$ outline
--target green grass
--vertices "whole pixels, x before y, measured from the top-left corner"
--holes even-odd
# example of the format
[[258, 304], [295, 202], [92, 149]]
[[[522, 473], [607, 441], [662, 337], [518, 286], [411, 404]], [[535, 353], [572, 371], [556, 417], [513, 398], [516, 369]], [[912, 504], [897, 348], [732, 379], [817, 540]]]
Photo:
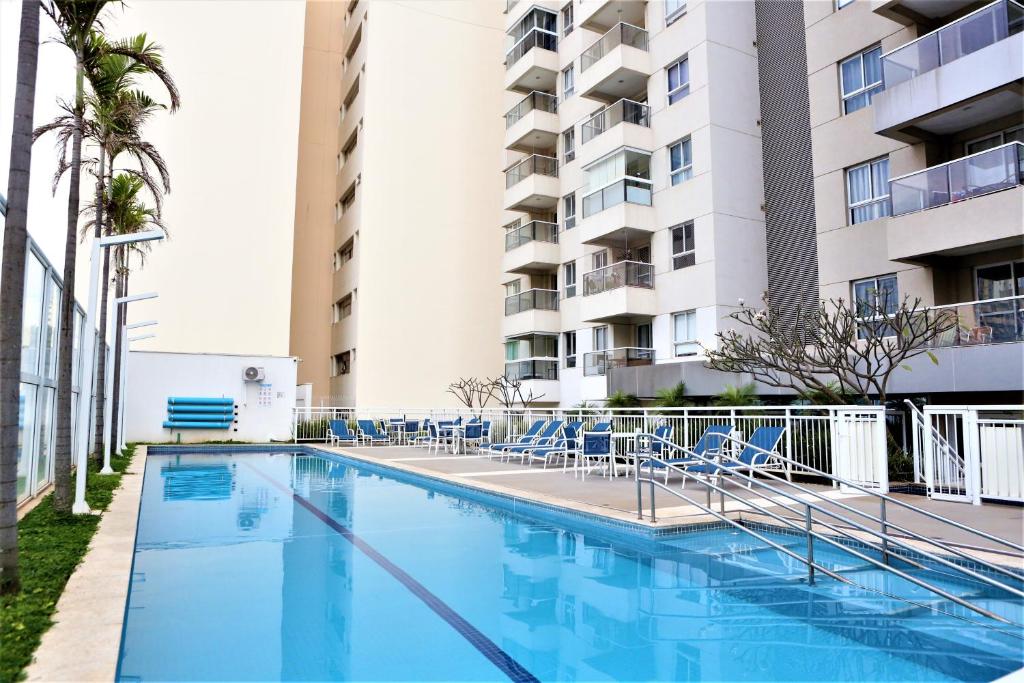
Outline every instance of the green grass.
[[[56, 512], [52, 505], [52, 495], [48, 495], [19, 522], [19, 552], [22, 588], [19, 593], [0, 597], [0, 682], [21, 680], [43, 633], [52, 625], [52, 616], [59, 598], [71, 574], [80, 562], [99, 523], [99, 515], [76, 516]], [[91, 460], [86, 493], [87, 503], [95, 510], [104, 510], [109, 505], [134, 452], [134, 445], [129, 445], [123, 457], [112, 457], [111, 463], [117, 474], [104, 476], [97, 474], [98, 466]]]

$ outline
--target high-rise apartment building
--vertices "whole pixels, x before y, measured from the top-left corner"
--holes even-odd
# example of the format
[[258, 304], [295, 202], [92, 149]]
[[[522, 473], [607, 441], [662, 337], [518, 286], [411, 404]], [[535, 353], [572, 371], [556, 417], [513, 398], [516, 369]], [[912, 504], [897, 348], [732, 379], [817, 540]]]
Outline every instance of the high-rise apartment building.
[[375, 405], [436, 405], [455, 401], [444, 390], [460, 376], [495, 376], [501, 373], [500, 343], [501, 296], [493, 278], [501, 259], [501, 235], [493, 227], [500, 215], [501, 190], [495, 181], [501, 149], [502, 79], [501, 48], [502, 5], [490, 2], [454, 1], [381, 2], [351, 1], [307, 2], [298, 155], [291, 324], [291, 353], [300, 358], [299, 383], [309, 385], [307, 398], [316, 403]]
[[507, 7], [504, 86], [507, 92], [505, 193], [504, 326], [507, 374], [524, 379], [525, 393], [542, 397], [538, 403], [570, 405], [607, 398], [609, 371], [642, 366], [652, 370], [636, 393], [652, 396], [655, 382], [674, 384], [685, 366], [704, 376], [699, 344], [713, 345], [716, 332], [730, 322], [726, 315], [742, 301], [756, 301], [767, 286], [765, 222], [754, 2], [638, 2], [627, 0], [517, 1]]

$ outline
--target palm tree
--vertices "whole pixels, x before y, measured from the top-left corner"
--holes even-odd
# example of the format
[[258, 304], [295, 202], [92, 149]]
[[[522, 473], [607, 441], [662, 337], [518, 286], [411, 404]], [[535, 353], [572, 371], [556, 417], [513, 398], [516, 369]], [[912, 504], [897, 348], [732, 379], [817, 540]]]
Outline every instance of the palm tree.
[[756, 385], [752, 382], [748, 384], [737, 386], [733, 385], [729, 385], [724, 388], [722, 392], [717, 395], [713, 401], [714, 405], [719, 406], [750, 406], [761, 405], [762, 402], [758, 399]]
[[660, 389], [656, 391], [655, 405], [661, 408], [671, 408], [688, 407], [693, 404], [686, 398], [686, 387], [684, 382], [678, 382], [674, 387]]
[[27, 233], [27, 220], [35, 88], [37, 71], [39, 35], [39, 6], [37, 0], [23, 0], [22, 4], [14, 114], [8, 186], [9, 195], [7, 206], [2, 258], [2, 278], [4, 285], [0, 290], [0, 595], [20, 590], [17, 538], [17, 477], [19, 410], [24, 279]]
[[[88, 77], [91, 84], [103, 77], [98, 67], [104, 55], [120, 55], [138, 63], [161, 80], [170, 94], [172, 111], [179, 106], [178, 94], [173, 80], [164, 68], [158, 47], [146, 42], [145, 33], [130, 40], [109, 44], [97, 29], [102, 29], [100, 15], [106, 6], [118, 0], [48, 0], [43, 8], [56, 25], [62, 42], [74, 52], [76, 61], [76, 87], [74, 105], [63, 104], [67, 126], [51, 124], [48, 130], [58, 129], [58, 147], [61, 151], [55, 182], [68, 170], [70, 174], [67, 230], [65, 243], [64, 292], [73, 293], [77, 250], [77, 222], [79, 213], [82, 140], [87, 128], [85, 117], [86, 103], [85, 82]], [[54, 507], [60, 511], [69, 511], [71, 506], [71, 471], [72, 445], [71, 441], [73, 320], [74, 306], [73, 296], [64, 296], [61, 301], [56, 419], [56, 438], [54, 452]], [[92, 387], [81, 387], [82, 397], [89, 397], [92, 392]], [[71, 143], [71, 160], [67, 161], [67, 146]]]
[[617, 391], [607, 397], [605, 404], [607, 408], [632, 408], [640, 406], [640, 400], [636, 395], [627, 393], [622, 391]]

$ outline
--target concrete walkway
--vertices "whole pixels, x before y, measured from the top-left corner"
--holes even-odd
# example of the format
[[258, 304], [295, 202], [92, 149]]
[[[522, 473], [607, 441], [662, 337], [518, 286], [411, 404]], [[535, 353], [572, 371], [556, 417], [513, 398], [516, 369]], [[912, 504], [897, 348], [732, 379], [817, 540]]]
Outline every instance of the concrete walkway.
[[70, 578], [58, 603], [53, 625], [44, 635], [27, 672], [27, 681], [113, 681], [115, 677], [134, 550], [137, 522], [146, 458], [146, 447], [139, 446], [110, 505], [104, 513], [84, 559]]

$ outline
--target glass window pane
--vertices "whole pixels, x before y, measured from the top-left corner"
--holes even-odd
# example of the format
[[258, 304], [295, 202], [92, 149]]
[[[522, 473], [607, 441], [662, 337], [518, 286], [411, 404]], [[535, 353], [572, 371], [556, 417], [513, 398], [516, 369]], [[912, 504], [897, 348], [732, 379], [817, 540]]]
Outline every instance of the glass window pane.
[[847, 95], [861, 89], [864, 85], [862, 70], [861, 58], [859, 55], [846, 61], [841, 64], [842, 94]]
[[870, 171], [868, 166], [861, 166], [848, 170], [849, 200], [852, 205], [870, 199], [871, 195], [871, 186]]
[[889, 168], [888, 159], [884, 159], [874, 162], [871, 166], [873, 197], [881, 197], [889, 194]]
[[21, 371], [32, 374], [38, 374], [39, 370], [44, 282], [45, 271], [43, 265], [35, 255], [30, 252], [27, 257], [23, 320], [22, 335], [22, 356]]
[[882, 81], [881, 56], [881, 47], [863, 53], [863, 61], [864, 81], [868, 86]]
[[53, 433], [52, 427], [53, 405], [55, 390], [51, 388], [41, 388], [43, 395], [41, 399], [40, 410], [38, 422], [38, 444], [36, 462], [36, 476], [35, 485], [37, 491], [50, 481], [50, 462], [53, 451], [53, 445], [52, 441]]
[[1014, 296], [1014, 284], [1011, 264], [1002, 264], [977, 269], [977, 299], [982, 300]]
[[878, 306], [884, 310], [888, 314], [894, 314], [899, 307], [897, 279], [895, 276], [887, 276], [878, 279]]
[[35, 430], [36, 387], [32, 385], [21, 383], [19, 395], [19, 413], [17, 483], [17, 496], [19, 500], [28, 494], [27, 490], [33, 452], [33, 437]]
[[56, 379], [57, 341], [58, 315], [62, 290], [54, 279], [49, 278], [48, 297], [43, 325], [43, 376], [49, 379]]

